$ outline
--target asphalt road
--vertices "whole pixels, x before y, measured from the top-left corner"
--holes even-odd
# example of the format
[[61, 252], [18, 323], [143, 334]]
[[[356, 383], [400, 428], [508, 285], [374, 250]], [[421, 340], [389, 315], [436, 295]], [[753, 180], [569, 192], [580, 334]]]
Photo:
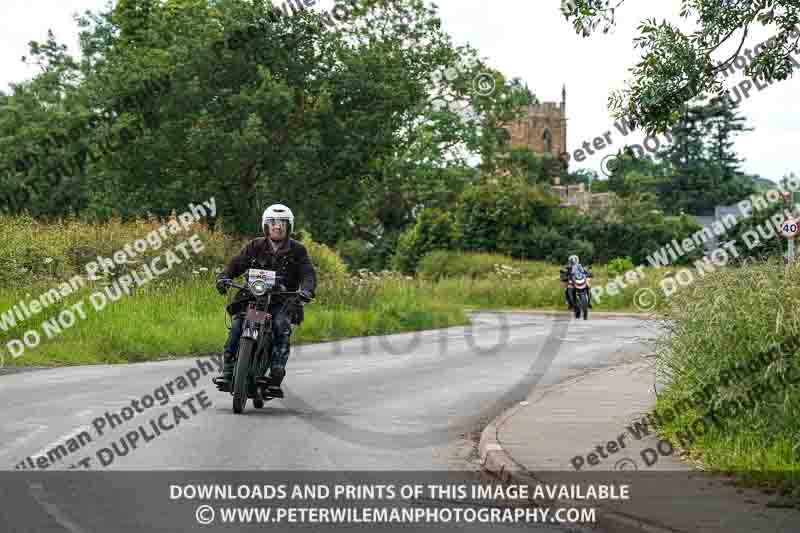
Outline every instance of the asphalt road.
[[[230, 394], [218, 392], [209, 380], [219, 369], [210, 359], [186, 359], [143, 364], [62, 368], [0, 376], [0, 468], [28, 471], [33, 464], [49, 471], [74, 467], [106, 472], [167, 470], [202, 471], [258, 470], [263, 471], [477, 471], [474, 439], [487, 422], [509, 406], [526, 398], [533, 387], [553, 384], [590, 370], [637, 358], [648, 352], [657, 333], [655, 323], [633, 318], [591, 318], [587, 321], [544, 315], [476, 313], [473, 326], [293, 347], [284, 388], [287, 398], [271, 401], [258, 411], [249, 401], [244, 415], [233, 415]], [[30, 489], [26, 503], [39, 510], [45, 503], [33, 504]], [[95, 531], [77, 526], [71, 533]]]

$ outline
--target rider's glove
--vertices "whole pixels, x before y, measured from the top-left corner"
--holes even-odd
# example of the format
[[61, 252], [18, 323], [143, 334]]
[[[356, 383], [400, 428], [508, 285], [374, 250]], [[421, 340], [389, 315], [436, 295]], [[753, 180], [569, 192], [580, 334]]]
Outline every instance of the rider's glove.
[[307, 303], [311, 301], [313, 298], [312, 292], [306, 289], [301, 289], [298, 294], [299, 298], [303, 301]]
[[230, 287], [232, 280], [226, 278], [222, 278], [217, 280], [216, 285], [217, 290], [221, 295], [225, 295]]

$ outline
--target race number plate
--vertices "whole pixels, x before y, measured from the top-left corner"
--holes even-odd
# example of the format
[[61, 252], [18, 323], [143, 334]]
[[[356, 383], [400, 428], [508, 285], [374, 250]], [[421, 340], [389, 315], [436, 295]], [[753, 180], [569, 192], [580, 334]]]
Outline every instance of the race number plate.
[[274, 286], [276, 281], [276, 271], [257, 269], [249, 269], [247, 274], [248, 278], [248, 283], [252, 283], [256, 280], [263, 280], [267, 284], [267, 288], [271, 290]]

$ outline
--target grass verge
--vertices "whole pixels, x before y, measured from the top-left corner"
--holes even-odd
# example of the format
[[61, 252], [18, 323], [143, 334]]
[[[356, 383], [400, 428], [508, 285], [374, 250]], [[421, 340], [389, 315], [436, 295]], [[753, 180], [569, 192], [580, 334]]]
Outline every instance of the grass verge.
[[797, 506], [800, 495], [800, 312], [800, 270], [796, 267], [787, 272], [780, 261], [764, 264], [749, 265], [733, 270], [720, 270], [677, 294], [664, 311], [670, 334], [659, 340], [657, 370], [670, 385], [659, 397], [656, 407], [658, 413], [666, 414], [658, 432], [710, 471], [733, 473], [746, 485], [776, 487]]
[[[204, 275], [180, 282], [142, 287], [129, 297], [124, 296], [96, 311], [89, 296], [103, 286], [88, 287], [79, 293], [74, 293], [58, 305], [19, 325], [4, 335], [9, 339], [19, 339], [30, 329], [36, 329], [42, 340], [38, 346], [25, 349], [21, 356], [13, 359], [3, 343], [7, 365], [50, 366], [101, 363], [122, 363], [146, 361], [164, 357], [201, 353], [220, 352], [227, 336], [225, 306], [226, 300], [214, 291], [212, 275]], [[410, 281], [384, 280], [372, 283], [361, 296], [354, 294], [357, 289], [351, 289], [350, 299], [358, 298], [362, 305], [354, 306], [343, 302], [326, 306], [312, 304], [308, 306], [304, 323], [295, 330], [293, 344], [452, 326], [467, 323], [467, 318], [461, 306], [436, 301]], [[82, 301], [85, 320], [77, 319], [71, 328], [57, 321], [58, 313]], [[8, 309], [25, 295], [18, 291], [4, 291], [0, 301], [0, 309]], [[323, 289], [320, 299], [334, 299], [329, 287], [326, 293]], [[60, 334], [57, 327], [43, 325], [48, 321], [61, 327]], [[27, 290], [26, 294], [39, 294], [34, 290]], [[54, 332], [52, 338], [48, 338], [47, 331]]]

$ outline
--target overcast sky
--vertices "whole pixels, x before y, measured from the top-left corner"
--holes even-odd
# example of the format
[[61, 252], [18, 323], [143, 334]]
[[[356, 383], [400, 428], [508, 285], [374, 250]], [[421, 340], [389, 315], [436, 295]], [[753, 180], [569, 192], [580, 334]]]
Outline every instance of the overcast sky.
[[[640, 131], [623, 138], [615, 128], [607, 107], [607, 99], [611, 91], [622, 87], [639, 55], [632, 42], [639, 22], [646, 18], [666, 19], [678, 23], [680, 0], [628, 0], [618, 12], [618, 22], [613, 34], [598, 34], [585, 39], [576, 35], [571, 26], [560, 14], [560, 0], [437, 0], [444, 27], [457, 44], [470, 43], [497, 68], [510, 77], [522, 77], [541, 101], [560, 101], [562, 83], [567, 86], [568, 148], [570, 152], [610, 129], [613, 146], [597, 153], [582, 163], [571, 162], [570, 169], [585, 167], [600, 170], [601, 159], [625, 142], [640, 143], [643, 137]], [[745, 157], [744, 170], [775, 180], [791, 171], [800, 172], [800, 150], [797, 146], [797, 131], [800, 126], [800, 74], [795, 73], [793, 77], [754, 94], [742, 104], [742, 112], [754, 130], [737, 138], [736, 148], [741, 157]], [[3, 0], [0, 28], [0, 89], [7, 90], [8, 83], [30, 78], [36, 72], [21, 63], [20, 58], [28, 52], [27, 43], [31, 40], [45, 40], [47, 29], [52, 29], [59, 41], [67, 44], [72, 52], [77, 53], [77, 26], [72, 17], [73, 13], [104, 8], [108, 0]], [[775, 28], [752, 31], [746, 42], [751, 47], [775, 33]], [[334, 0], [320, 0], [320, 9], [330, 9]], [[727, 80], [728, 87], [741, 81], [742, 75]], [[720, 58], [735, 46], [721, 51]]]

